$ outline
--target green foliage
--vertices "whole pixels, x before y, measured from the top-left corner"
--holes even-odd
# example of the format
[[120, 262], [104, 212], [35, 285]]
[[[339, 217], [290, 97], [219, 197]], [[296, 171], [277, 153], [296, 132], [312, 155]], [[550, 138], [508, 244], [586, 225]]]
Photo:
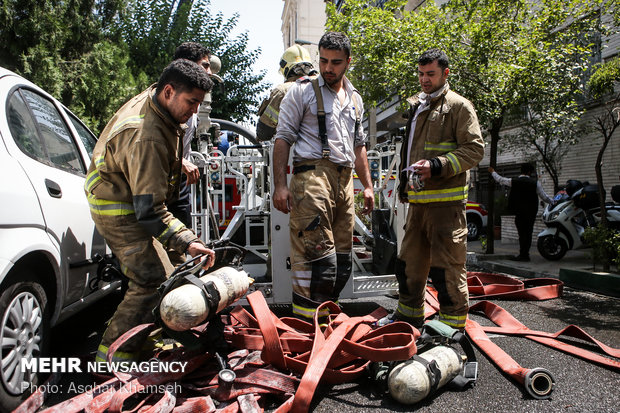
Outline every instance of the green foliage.
[[614, 86], [620, 82], [620, 57], [617, 56], [606, 63], [597, 65], [593, 74], [588, 82], [588, 87], [589, 91], [593, 97], [598, 98], [603, 96], [606, 94], [614, 92]]
[[586, 244], [592, 248], [593, 262], [598, 263], [605, 262], [608, 264], [615, 263], [620, 270], [620, 232], [615, 230], [601, 227], [596, 227], [594, 228], [587, 228], [584, 232], [583, 237]]
[[447, 27], [441, 26], [441, 11], [430, 1], [415, 13], [400, 13], [405, 1], [388, 1], [383, 8], [367, 7], [366, 1], [353, 0], [346, 3], [346, 8], [340, 13], [336, 12], [333, 4], [329, 3], [327, 9], [328, 14], [327, 29], [345, 32], [350, 37], [352, 44], [352, 66], [348, 75], [362, 94], [365, 102], [369, 105], [373, 105], [395, 93], [404, 99], [418, 92], [417, 69], [416, 59], [423, 51], [435, 45], [442, 44], [447, 35]]
[[[404, 98], [419, 92], [416, 59], [423, 51], [435, 46], [446, 51], [451, 61], [450, 81], [452, 88], [472, 100], [483, 123], [489, 126], [492, 121], [502, 117], [508, 108], [527, 102], [571, 96], [578, 87], [581, 72], [587, 67], [590, 50], [583, 37], [595, 30], [597, 20], [589, 17], [597, 4], [575, 0], [550, 0], [539, 2], [524, 0], [478, 0], [474, 1], [452, 0], [440, 9], [430, 2], [412, 12], [403, 12], [404, 0], [389, 1], [384, 8], [368, 7], [365, 0], [349, 0], [343, 13], [336, 13], [332, 4], [328, 6], [328, 28], [345, 32], [350, 36], [353, 46], [353, 63], [351, 74], [366, 100], [372, 103], [388, 97], [395, 92]], [[576, 15], [587, 16], [577, 22], [572, 18]]]
[[126, 68], [127, 54], [123, 44], [119, 44], [118, 22], [123, 9], [123, 2], [119, 0], [98, 1], [94, 0], [77, 0], [62, 2], [47, 0], [6, 0], [0, 7], [0, 37], [3, 41], [0, 45], [0, 65], [12, 70], [39, 85], [62, 102], [77, 115], [82, 117], [89, 127], [96, 132], [100, 131], [114, 111], [133, 87], [134, 83], [133, 76]]
[[593, 49], [600, 46], [594, 41], [612, 32], [601, 24], [600, 17], [608, 11], [615, 12], [618, 0], [452, 0], [439, 8], [430, 0], [412, 12], [404, 11], [405, 0], [389, 0], [383, 8], [369, 7], [366, 0], [347, 0], [343, 13], [336, 13], [333, 5], [328, 6], [328, 28], [346, 32], [351, 38], [353, 49], [351, 76], [369, 106], [397, 94], [402, 99], [420, 92], [417, 76], [417, 58], [424, 51], [433, 47], [441, 48], [449, 55], [450, 63], [450, 87], [473, 102], [483, 129], [492, 142], [491, 161], [496, 159], [495, 149], [500, 139], [500, 132], [509, 112], [517, 108], [525, 108], [526, 117], [519, 119], [521, 133], [502, 136], [503, 148], [512, 151], [518, 149], [541, 161], [557, 185], [562, 158], [583, 133], [575, 126], [581, 115], [580, 92], [589, 67]]
[[136, 81], [129, 68], [129, 56], [127, 52], [119, 47], [106, 41], [104, 41], [94, 46], [93, 50], [81, 56], [78, 60], [66, 65], [67, 81], [64, 97], [65, 102], [69, 102], [72, 111], [88, 124], [93, 126], [93, 130], [102, 131], [106, 124], [122, 104], [134, 95], [136, 90]]
[[237, 15], [225, 21], [221, 14], [211, 15], [210, 0], [71, 0], [62, 2], [50, 0], [4, 0], [0, 5], [0, 65], [26, 77], [49, 92], [85, 121], [91, 130], [98, 134], [115, 112], [126, 100], [157, 80], [162, 70], [171, 60], [176, 47], [183, 41], [196, 41], [204, 44], [222, 59], [222, 69], [220, 74], [224, 79], [227, 92], [215, 91], [213, 116], [236, 121], [247, 119], [254, 113], [259, 102], [259, 95], [271, 86], [263, 81], [264, 73], [254, 74], [252, 68], [261, 50], [248, 50], [246, 33], [232, 39], [230, 34], [237, 22]]
[[224, 89], [216, 87], [214, 93], [212, 117], [236, 121], [247, 120], [258, 108], [261, 93], [268, 89], [270, 85], [263, 81], [265, 72], [253, 73], [252, 66], [260, 55], [260, 50], [248, 50], [248, 37], [247, 32], [233, 38], [231, 34], [238, 21], [237, 15], [225, 20], [221, 13], [211, 14], [210, 0], [202, 0], [179, 2], [179, 8], [174, 7], [177, 1], [171, 0], [134, 0], [130, 3], [129, 14], [122, 27], [122, 35], [128, 46], [131, 58], [130, 62], [134, 76], [141, 73], [145, 82], [140, 84], [141, 89], [157, 81], [159, 75], [163, 69], [171, 60], [177, 46], [184, 41], [194, 41], [204, 44], [210, 51], [221, 59], [222, 68], [219, 74], [224, 80]]

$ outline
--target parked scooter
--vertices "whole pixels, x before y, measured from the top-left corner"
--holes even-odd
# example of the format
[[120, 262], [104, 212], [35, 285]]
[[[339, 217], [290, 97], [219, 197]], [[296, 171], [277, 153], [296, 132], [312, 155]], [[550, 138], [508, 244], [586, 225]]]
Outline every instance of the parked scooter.
[[[537, 248], [542, 257], [551, 260], [560, 260], [569, 249], [576, 249], [588, 246], [583, 243], [583, 234], [586, 228], [596, 227], [600, 223], [601, 217], [601, 211], [598, 198], [598, 186], [574, 180], [569, 180], [566, 187], [566, 191], [562, 191], [555, 195], [555, 204], [546, 206], [542, 216], [543, 220], [547, 228], [538, 234]], [[612, 197], [614, 201], [606, 203], [607, 220], [610, 228], [620, 229], [620, 185], [612, 187]]]

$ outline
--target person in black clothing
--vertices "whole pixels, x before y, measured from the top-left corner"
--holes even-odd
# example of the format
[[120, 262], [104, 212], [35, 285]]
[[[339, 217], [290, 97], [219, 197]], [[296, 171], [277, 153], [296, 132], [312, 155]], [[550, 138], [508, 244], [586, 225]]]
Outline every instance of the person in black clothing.
[[538, 209], [538, 198], [547, 203], [551, 204], [555, 203], [544, 191], [539, 181], [531, 176], [536, 171], [532, 164], [526, 163], [521, 166], [521, 175], [516, 178], [507, 178], [500, 176], [491, 166], [488, 169], [495, 181], [502, 185], [511, 187], [508, 202], [508, 208], [515, 213], [515, 224], [518, 233], [520, 250], [518, 255], [512, 259], [516, 261], [530, 261], [529, 250], [531, 246], [533, 229]]

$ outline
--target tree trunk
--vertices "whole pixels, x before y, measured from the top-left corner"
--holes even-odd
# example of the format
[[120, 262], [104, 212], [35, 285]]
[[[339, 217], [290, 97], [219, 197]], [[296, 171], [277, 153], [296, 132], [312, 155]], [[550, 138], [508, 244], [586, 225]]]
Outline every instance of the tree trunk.
[[174, 2], [172, 5], [173, 9], [171, 11], [171, 24], [170, 28], [173, 30], [180, 28], [176, 27], [182, 23], [179, 19], [179, 12], [182, 11], [187, 3], [189, 9], [191, 10], [194, 0], [178, 0], [178, 4], [174, 8]]
[[[487, 233], [487, 245], [486, 254], [494, 254], [494, 228], [495, 200], [495, 182], [491, 177], [489, 180], [488, 197], [489, 201], [488, 210]], [[503, 116], [492, 120], [490, 132], [491, 139], [490, 160], [490, 166], [495, 169], [497, 160], [497, 156], [498, 142], [500, 138], [499, 134], [503, 120]]]
[[[604, 185], [602, 175], [602, 166], [604, 153], [617, 127], [620, 126], [620, 112], [616, 114], [617, 107], [615, 105], [618, 101], [619, 96], [607, 103], [607, 112], [597, 119], [598, 127], [603, 137], [603, 143], [598, 153], [595, 168], [597, 183], [599, 194], [599, 201], [601, 216], [600, 228], [606, 230], [608, 227], [606, 206], [605, 205], [605, 198]], [[609, 272], [610, 268], [608, 253], [606, 248], [602, 247], [603, 263], [603, 271]]]
[[[607, 219], [605, 201], [605, 193], [602, 172], [602, 159], [607, 146], [612, 135], [604, 136], [604, 142], [598, 154], [595, 166], [596, 177], [599, 195], [599, 202], [601, 217], [601, 221], [599, 225], [601, 229], [606, 230], [608, 226]], [[606, 248], [602, 246], [601, 250], [602, 256], [603, 271], [609, 272], [610, 268], [609, 259]]]

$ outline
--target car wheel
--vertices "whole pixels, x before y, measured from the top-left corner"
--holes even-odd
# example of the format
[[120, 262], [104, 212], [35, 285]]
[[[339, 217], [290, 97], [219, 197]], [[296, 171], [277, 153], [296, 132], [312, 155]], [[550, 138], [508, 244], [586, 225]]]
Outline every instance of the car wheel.
[[541, 256], [549, 260], [555, 261], [561, 259], [567, 253], [568, 247], [563, 239], [556, 237], [552, 235], [546, 235], [538, 238], [537, 243], [537, 248]]
[[45, 354], [47, 349], [49, 322], [49, 316], [47, 295], [42, 287], [31, 274], [21, 272], [18, 277], [2, 287], [2, 293], [0, 297], [0, 342], [1, 346], [0, 371], [0, 411], [11, 411], [30, 395], [35, 386], [42, 382], [43, 377], [38, 377], [38, 374], [21, 370], [21, 360], [37, 358]]
[[479, 217], [469, 214], [471, 215], [467, 215], [467, 225], [468, 233], [467, 237], [468, 241], [474, 241], [478, 239], [481, 233], [482, 227], [481, 221]]

